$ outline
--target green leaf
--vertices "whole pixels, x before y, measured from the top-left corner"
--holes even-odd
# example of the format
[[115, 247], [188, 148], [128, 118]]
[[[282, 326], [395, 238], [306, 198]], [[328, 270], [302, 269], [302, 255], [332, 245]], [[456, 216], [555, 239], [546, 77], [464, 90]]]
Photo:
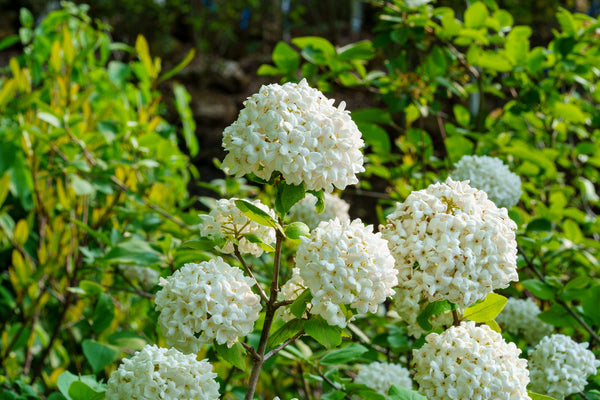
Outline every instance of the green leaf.
[[388, 154], [391, 150], [391, 142], [387, 132], [384, 129], [377, 125], [372, 123], [357, 123], [357, 127], [362, 134], [362, 137], [367, 145], [372, 147], [373, 151], [377, 153], [383, 153]]
[[302, 222], [297, 221], [290, 224], [285, 227], [285, 234], [289, 239], [296, 240], [300, 238], [301, 236], [310, 237], [310, 229], [306, 224]]
[[322, 213], [324, 209], [324, 195], [322, 190], [318, 191], [312, 190], [310, 190], [306, 192], [313, 194], [317, 199], [317, 201], [315, 205], [315, 209], [318, 214]]
[[72, 400], [97, 400], [104, 399], [104, 392], [98, 392], [94, 390], [86, 384], [80, 381], [74, 381], [69, 388], [68, 394]]
[[302, 318], [307, 307], [307, 305], [312, 299], [312, 295], [309, 289], [305, 289], [294, 301], [290, 306], [290, 312], [298, 318]]
[[183, 132], [184, 139], [189, 152], [192, 157], [198, 154], [199, 148], [198, 141], [196, 135], [196, 124], [191, 110], [189, 105], [192, 97], [190, 95], [183, 85], [175, 83], [173, 87], [175, 98], [175, 105], [182, 122]]
[[19, 42], [19, 36], [15, 34], [6, 37], [1, 40], [0, 41], [0, 51], [10, 47]]
[[92, 367], [95, 374], [102, 370], [108, 365], [120, 358], [121, 350], [113, 346], [99, 343], [88, 339], [85, 339], [82, 344], [83, 352], [86, 358]]
[[110, 249], [100, 260], [110, 263], [118, 263], [133, 264], [145, 266], [153, 264], [159, 264], [162, 260], [162, 255], [153, 249], [148, 242], [135, 237], [119, 243]]
[[326, 57], [336, 57], [336, 50], [334, 45], [326, 39], [320, 37], [314, 36], [307, 36], [295, 38], [291, 40], [292, 44], [293, 44], [301, 49], [306, 49], [304, 48], [310, 47], [315, 50], [322, 52]]
[[259, 67], [257, 74], [259, 76], [271, 76], [284, 75], [284, 71], [281, 70], [271, 65], [264, 64]]
[[567, 239], [575, 243], [579, 243], [585, 238], [581, 231], [578, 224], [574, 221], [570, 219], [566, 219], [563, 223], [562, 226], [565, 236]]
[[109, 237], [105, 234], [98, 230], [92, 228], [88, 225], [79, 220], [74, 218], [70, 218], [69, 221], [73, 223], [85, 231], [100, 242], [106, 245], [110, 245], [112, 244]]
[[131, 67], [128, 65], [119, 61], [111, 61], [108, 65], [108, 77], [111, 82], [120, 89], [123, 89], [131, 73]]
[[556, 17], [558, 21], [563, 32], [570, 36], [575, 36], [577, 32], [576, 24], [572, 14], [567, 10], [561, 7], [560, 6], [558, 12], [556, 13]]
[[554, 304], [547, 310], [546, 310], [537, 315], [541, 320], [555, 326], [560, 327], [573, 327], [578, 325], [577, 321], [564, 307], [559, 304]]
[[445, 138], [445, 143], [448, 155], [453, 162], [457, 162], [463, 156], [472, 154], [474, 148], [474, 144], [470, 140], [465, 137], [461, 135], [453, 135]]
[[272, 348], [282, 343], [291, 338], [303, 329], [304, 327], [305, 320], [299, 319], [292, 319], [285, 324], [274, 332], [269, 335], [267, 346], [270, 348]]
[[25, 8], [20, 8], [19, 18], [21, 25], [28, 28], [32, 28], [34, 24], [34, 19], [32, 14], [29, 10]]
[[343, 47], [338, 50], [338, 60], [345, 60], [349, 61], [354, 60], [368, 60], [372, 59], [375, 55], [375, 51], [371, 42], [367, 40], [365, 40], [358, 42], [349, 44]]
[[352, 343], [347, 346], [337, 350], [327, 353], [319, 360], [319, 363], [323, 365], [328, 365], [345, 364], [352, 361], [356, 361], [360, 356], [368, 351], [367, 348], [357, 343]]
[[532, 400], [555, 400], [555, 398], [537, 393], [529, 391], [528, 390], [528, 394], [531, 399]]
[[108, 342], [122, 349], [129, 349], [137, 351], [141, 350], [148, 342], [144, 337], [137, 334], [133, 332], [127, 331], [119, 331], [112, 334], [108, 337]]
[[47, 112], [43, 112], [41, 111], [37, 113], [37, 117], [43, 121], [54, 127], [58, 128], [62, 127], [62, 125], [59, 119], [59, 118], [54, 115]]
[[115, 309], [112, 297], [105, 293], [101, 293], [96, 304], [93, 317], [92, 323], [92, 327], [95, 333], [99, 333], [103, 331], [110, 326], [114, 318], [115, 313]]
[[275, 65], [285, 74], [290, 75], [296, 72], [300, 65], [300, 57], [298, 53], [290, 46], [284, 42], [279, 41], [275, 47], [272, 54], [272, 58]]
[[600, 326], [600, 307], [598, 306], [600, 303], [600, 286], [592, 286], [584, 292], [581, 298], [581, 303], [584, 315], [592, 321], [593, 325]]
[[83, 280], [79, 282], [79, 286], [87, 295], [94, 296], [104, 292], [105, 291], [104, 287], [97, 283], [93, 281], [87, 280]]
[[475, 322], [484, 322], [492, 320], [500, 313], [507, 302], [507, 298], [498, 294], [490, 292], [482, 302], [471, 306], [466, 309], [463, 315], [463, 318], [471, 320]]
[[95, 189], [88, 181], [81, 178], [75, 174], [70, 174], [71, 187], [72, 187], [76, 195], [80, 196], [85, 195], [91, 195], [95, 193]]
[[329, 348], [336, 347], [342, 342], [342, 328], [330, 325], [323, 319], [319, 316], [312, 315], [310, 319], [305, 322], [304, 327], [306, 333], [322, 345], [329, 349]]
[[[502, 72], [507, 72], [512, 71], [513, 67], [508, 58], [504, 54], [493, 51], [482, 51], [476, 60], [473, 60], [474, 65], [476, 65], [482, 68], [493, 71]], [[480, 3], [474, 3], [477, 4], [482, 4]]]
[[243, 234], [244, 239], [245, 238], [250, 242], [258, 245], [260, 248], [269, 253], [274, 252], [275, 250], [272, 246], [262, 241], [263, 240], [256, 235], [254, 234]]
[[296, 203], [304, 198], [306, 193], [306, 187], [304, 183], [300, 185], [294, 185], [288, 184], [281, 179], [276, 186], [277, 191], [275, 201], [275, 209], [280, 217], [283, 218], [291, 208]]
[[235, 200], [235, 204], [238, 209], [247, 217], [251, 220], [265, 226], [280, 230], [282, 230], [278, 223], [267, 213], [261, 209], [249, 202], [245, 200]]
[[548, 232], [552, 231], [552, 223], [546, 219], [544, 218], [539, 218], [529, 222], [527, 225], [526, 231], [529, 232]]
[[214, 241], [207, 238], [196, 238], [187, 241], [182, 244], [181, 247], [194, 249], [195, 250], [205, 251], [210, 250], [214, 250], [216, 244]]
[[421, 395], [415, 391], [411, 390], [399, 385], [392, 385], [388, 391], [387, 400], [427, 400], [427, 398]]
[[459, 104], [455, 104], [453, 108], [454, 115], [458, 124], [464, 127], [468, 127], [470, 123], [471, 116], [470, 113], [467, 108]]
[[365, 109], [355, 110], [350, 113], [350, 115], [353, 121], [358, 124], [361, 123], [369, 123], [390, 125], [393, 121], [390, 114], [385, 110], [378, 108], [367, 108]]
[[244, 371], [247, 369], [246, 351], [240, 342], [236, 342], [230, 349], [226, 344], [218, 344], [215, 342], [215, 347], [220, 357], [234, 366]]
[[554, 102], [551, 109], [553, 116], [557, 118], [561, 118], [569, 122], [584, 124], [586, 121], [586, 116], [582, 110], [577, 106], [571, 103]]
[[447, 300], [440, 300], [428, 304], [419, 315], [417, 318], [417, 321], [421, 328], [427, 331], [433, 330], [433, 327], [429, 321], [429, 319], [431, 316], [439, 314], [456, 309], [458, 306], [452, 303]]
[[534, 279], [530, 279], [521, 282], [524, 287], [528, 290], [535, 296], [543, 300], [549, 300], [554, 298], [554, 289], [549, 285], [541, 281]]
[[[71, 397], [70, 392], [71, 385], [76, 382], [82, 383], [89, 387], [97, 394], [93, 394], [93, 396], [85, 399], [99, 400], [104, 398], [105, 385], [97, 382], [94, 375], [77, 376], [68, 371], [65, 371], [59, 375], [57, 382], [57, 386], [62, 395], [68, 400], [83, 400], [79, 397]], [[73, 395], [78, 396], [79, 392], [74, 392]], [[58, 400], [62, 397], [54, 397]]]
[[386, 400], [386, 397], [381, 394], [377, 393], [374, 389], [367, 386], [367, 385], [351, 382], [344, 384], [344, 389], [348, 397], [353, 399], [357, 398], [367, 400]]
[[4, 174], [0, 180], [0, 206], [1, 208], [9, 192], [10, 186], [11, 178], [10, 174], [6, 173], [7, 174]]
[[471, 5], [465, 12], [464, 18], [465, 22], [465, 27], [473, 29], [484, 27], [487, 19], [489, 15], [487, 7], [481, 2], [476, 2]]
[[196, 51], [193, 47], [188, 53], [185, 58], [178, 63], [178, 64], [168, 71], [161, 75], [158, 81], [161, 82], [165, 80], [169, 79], [175, 75], [184, 68], [192, 61], [195, 56]]
[[513, 28], [508, 35], [505, 47], [508, 57], [514, 65], [523, 65], [527, 60], [530, 47], [529, 38], [531, 36], [532, 32], [531, 28], [527, 26], [518, 26]]

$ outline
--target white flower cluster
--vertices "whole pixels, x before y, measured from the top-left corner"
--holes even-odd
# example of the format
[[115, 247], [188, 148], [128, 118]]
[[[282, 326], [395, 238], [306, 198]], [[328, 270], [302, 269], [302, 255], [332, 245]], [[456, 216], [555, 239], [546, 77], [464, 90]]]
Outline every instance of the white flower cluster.
[[330, 325], [346, 326], [347, 320], [339, 305], [350, 305], [360, 314], [377, 311], [379, 304], [384, 302], [386, 298], [394, 294], [393, 287], [398, 283], [396, 270], [386, 242], [379, 233], [373, 233], [373, 225], [365, 226], [359, 218], [351, 222], [335, 219], [330, 221], [321, 222], [311, 233], [310, 238], [302, 237], [296, 253], [296, 263], [303, 286], [309, 288], [313, 297], [311, 313], [322, 316]]
[[[421, 293], [415, 290], [409, 290], [404, 288], [401, 281], [399, 286], [395, 288], [396, 293], [393, 297], [393, 309], [406, 325], [408, 334], [416, 338], [420, 338], [426, 332], [419, 324], [417, 319], [428, 303]], [[454, 323], [452, 312], [449, 311], [444, 313], [434, 315], [429, 318], [433, 330], [450, 327]]]
[[147, 345], [129, 359], [123, 359], [122, 363], [116, 371], [112, 373], [107, 383], [106, 400], [152, 399], [173, 400], [183, 399], [198, 400], [219, 400], [219, 385], [215, 380], [217, 374], [212, 371], [212, 366], [207, 360], [197, 361], [195, 354], [186, 355], [173, 348], [168, 349], [160, 348], [155, 345]]
[[220, 344], [226, 343], [230, 348], [240, 336], [245, 336], [252, 331], [261, 309], [260, 297], [251, 291], [252, 280], [244, 275], [241, 269], [230, 266], [219, 257], [199, 264], [186, 264], [171, 276], [160, 281], [162, 288], [156, 295], [155, 302], [156, 308], [160, 313], [158, 321], [166, 338], [167, 344], [187, 353], [196, 353], [202, 345], [215, 339]]
[[540, 320], [537, 316], [541, 311], [536, 303], [531, 298], [523, 299], [509, 298], [501, 313], [495, 318], [496, 322], [500, 325], [503, 331], [506, 331], [514, 335], [521, 335], [527, 343], [534, 345], [538, 343], [542, 338], [551, 334], [553, 330], [553, 326]]
[[159, 282], [160, 273], [152, 268], [148, 267], [132, 265], [120, 265], [119, 268], [122, 272], [124, 276], [128, 279], [132, 281], [137, 281], [145, 289], [150, 289]]
[[[227, 241], [220, 250], [224, 253], [234, 253], [234, 248], [232, 240], [237, 239], [239, 251], [243, 254], [251, 254], [258, 257], [263, 254], [263, 250], [258, 244], [250, 242], [247, 238], [243, 237], [244, 234], [252, 234], [258, 237], [263, 243], [270, 244], [275, 243], [275, 229], [265, 226], [251, 220], [239, 210], [235, 204], [236, 198], [218, 200], [215, 207], [207, 214], [200, 215], [201, 220], [200, 229], [201, 235], [212, 239]], [[258, 200], [250, 202], [255, 206], [268, 213], [271, 217], [276, 218], [275, 212]]]
[[511, 207], [517, 204], [521, 195], [521, 180], [519, 176], [511, 172], [508, 167], [498, 158], [486, 156], [463, 156], [455, 165], [454, 169], [450, 175], [453, 179], [461, 181], [466, 180], [470, 180], [470, 185], [486, 192], [489, 199], [495, 203], [498, 207]]
[[346, 221], [350, 220], [349, 211], [350, 205], [345, 201], [336, 196], [326, 193], [324, 195], [324, 208], [321, 213], [317, 213], [315, 207], [317, 199], [314, 195], [307, 193], [305, 198], [298, 202], [290, 209], [289, 214], [290, 220], [295, 221], [299, 221], [305, 223], [310, 229], [314, 229], [320, 222], [330, 220], [337, 217], [340, 221]]
[[383, 396], [387, 396], [388, 391], [392, 385], [399, 385], [412, 390], [412, 382], [409, 371], [401, 365], [384, 362], [374, 362], [367, 365], [360, 365], [358, 368], [358, 372], [354, 382], [360, 384], [364, 384]]
[[394, 212], [387, 217], [388, 224], [379, 228], [388, 243], [399, 273], [398, 279], [406, 289], [420, 291], [430, 302], [447, 299], [463, 308], [483, 298], [495, 289], [508, 287], [510, 281], [518, 281], [516, 268], [517, 246], [515, 235], [516, 225], [508, 216], [507, 209], [496, 207], [483, 191], [470, 187], [467, 182], [458, 182], [448, 178], [445, 183], [432, 184], [427, 189], [412, 192], [403, 203], [398, 203]]
[[492, 330], [487, 325], [477, 326], [471, 320], [452, 327], [440, 334], [432, 333], [426, 337], [426, 342], [419, 350], [413, 350], [414, 361], [416, 373], [414, 379], [419, 385], [419, 391], [430, 400], [463, 399], [476, 399], [480, 400], [491, 399], [519, 400], [530, 399], [526, 389], [529, 379], [526, 360], [519, 358], [520, 351], [514, 343], [506, 343], [500, 334]]
[[240, 176], [251, 173], [268, 181], [274, 171], [280, 172], [287, 183], [297, 185], [305, 182], [308, 190], [319, 190], [332, 191], [334, 185], [341, 189], [358, 182], [356, 174], [364, 171], [362, 154], [360, 150], [364, 144], [359, 130], [346, 111], [344, 101], [337, 107], [318, 90], [310, 87], [304, 79], [299, 83], [274, 84], [262, 86], [259, 92], [248, 98], [244, 103], [245, 108], [240, 111], [238, 118], [232, 125], [226, 128], [223, 134], [223, 147], [228, 152], [222, 164], [226, 172]]
[[577, 343], [567, 336], [559, 334], [544, 337], [529, 355], [529, 363], [531, 379], [530, 389], [535, 392], [547, 394], [559, 400], [570, 394], [583, 391], [586, 385], [588, 376], [596, 373], [600, 363], [588, 348], [588, 343]]

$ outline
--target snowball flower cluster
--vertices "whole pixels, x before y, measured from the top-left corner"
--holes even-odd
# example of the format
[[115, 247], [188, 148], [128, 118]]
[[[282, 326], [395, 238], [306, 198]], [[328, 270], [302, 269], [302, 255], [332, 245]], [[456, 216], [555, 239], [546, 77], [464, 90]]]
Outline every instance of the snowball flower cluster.
[[359, 218], [353, 221], [341, 221], [337, 219], [321, 222], [311, 233], [310, 238], [302, 237], [296, 253], [296, 263], [303, 286], [309, 288], [313, 297], [311, 313], [322, 316], [330, 325], [346, 326], [347, 320], [339, 305], [349, 305], [356, 309], [358, 313], [376, 312], [379, 304], [384, 302], [387, 297], [394, 294], [393, 287], [398, 283], [394, 260], [389, 251], [386, 242], [379, 233], [373, 233], [373, 225], [365, 226]]
[[350, 220], [349, 211], [350, 205], [345, 201], [336, 196], [326, 193], [324, 195], [324, 208], [321, 213], [317, 213], [315, 207], [317, 199], [314, 195], [307, 193], [305, 198], [294, 205], [289, 212], [289, 218], [293, 221], [299, 221], [305, 223], [310, 229], [314, 229], [320, 222], [330, 220], [337, 217], [340, 221], [346, 221]]
[[142, 287], [146, 289], [150, 289], [159, 282], [160, 273], [152, 268], [148, 267], [132, 265], [122, 265], [118, 267], [122, 272], [125, 277], [130, 280], [139, 282]]
[[251, 173], [268, 181], [274, 171], [280, 172], [287, 183], [297, 185], [304, 182], [308, 190], [322, 190], [331, 192], [335, 186], [341, 189], [358, 182], [356, 174], [364, 171], [362, 154], [360, 150], [364, 144], [359, 130], [346, 111], [344, 101], [337, 107], [318, 90], [310, 87], [304, 79], [299, 83], [274, 84], [262, 86], [259, 92], [248, 98], [244, 103], [245, 108], [241, 110], [236, 121], [223, 132], [223, 147], [228, 152], [222, 164], [226, 172], [238, 176]]
[[506, 343], [500, 334], [492, 330], [487, 325], [477, 326], [471, 320], [452, 327], [440, 334], [432, 333], [426, 337], [426, 342], [419, 350], [413, 350], [414, 361], [416, 373], [414, 379], [419, 385], [419, 391], [430, 400], [463, 399], [481, 400], [488, 399], [523, 400], [530, 399], [526, 389], [529, 379], [526, 360], [519, 358], [520, 351], [514, 343]]
[[454, 169], [450, 175], [454, 180], [470, 180], [470, 185], [486, 192], [489, 199], [495, 203], [498, 207], [511, 207], [517, 204], [521, 195], [521, 180], [519, 176], [511, 172], [508, 167], [498, 158], [486, 156], [463, 156], [455, 165]]
[[110, 377], [107, 383], [106, 400], [152, 399], [173, 400], [183, 399], [204, 400], [219, 400], [219, 385], [215, 380], [217, 374], [212, 371], [212, 366], [207, 360], [197, 361], [195, 354], [186, 355], [173, 348], [168, 349], [160, 348], [155, 345], [147, 345], [129, 359], [125, 358], [120, 366]]
[[559, 400], [570, 394], [583, 391], [589, 375], [595, 374], [600, 363], [588, 348], [588, 343], [577, 343], [567, 336], [560, 334], [544, 337], [529, 355], [529, 361], [531, 380], [530, 391], [547, 394]]
[[553, 330], [553, 326], [541, 321], [537, 316], [541, 311], [536, 303], [531, 298], [523, 299], [509, 298], [501, 313], [495, 318], [496, 322], [500, 325], [503, 331], [506, 331], [514, 335], [520, 335], [530, 344], [536, 344], [544, 337], [551, 334]]
[[387, 224], [379, 228], [388, 243], [399, 273], [398, 279], [406, 289], [420, 291], [430, 302], [446, 299], [464, 308], [483, 298], [495, 289], [508, 287], [509, 282], [519, 280], [516, 269], [517, 245], [515, 237], [516, 224], [510, 219], [505, 208], [499, 208], [487, 198], [485, 192], [471, 187], [467, 182], [458, 182], [448, 178], [445, 182], [430, 185], [427, 189], [412, 192], [403, 203], [398, 203], [394, 212], [387, 217]]
[[155, 305], [160, 314], [158, 321], [166, 338], [167, 344], [187, 353], [196, 353], [202, 345], [216, 339], [217, 343], [232, 346], [239, 336], [245, 336], [252, 331], [261, 309], [260, 297], [251, 290], [252, 280], [244, 275], [241, 269], [228, 265], [220, 257], [198, 264], [192, 263], [186, 264], [167, 279], [161, 279], [160, 284], [163, 288], [156, 294]]
[[370, 364], [359, 366], [358, 372], [354, 382], [359, 384], [363, 384], [374, 390], [381, 395], [386, 396], [391, 386], [395, 385], [399, 385], [409, 389], [412, 389], [412, 382], [409, 371], [401, 365], [384, 362], [374, 362]]
[[[252, 234], [259, 238], [263, 243], [272, 244], [275, 242], [275, 232], [274, 228], [265, 226], [251, 220], [240, 211], [235, 204], [236, 198], [229, 199], [221, 199], [217, 201], [215, 207], [207, 214], [200, 215], [201, 220], [200, 229], [201, 235], [214, 240], [224, 240], [225, 242], [220, 250], [224, 253], [233, 253], [234, 251], [232, 240], [236, 239], [239, 242], [238, 247], [240, 252], [244, 254], [251, 254], [258, 257], [263, 254], [263, 250], [258, 244], [250, 242], [243, 235], [248, 234]], [[275, 212], [258, 200], [250, 202], [255, 206], [268, 213], [271, 217], [276, 218]]]

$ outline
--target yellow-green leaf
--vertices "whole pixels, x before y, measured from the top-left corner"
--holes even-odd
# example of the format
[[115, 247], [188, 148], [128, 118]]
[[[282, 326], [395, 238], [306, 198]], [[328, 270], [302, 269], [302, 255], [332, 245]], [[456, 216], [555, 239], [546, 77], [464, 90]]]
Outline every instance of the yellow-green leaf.
[[0, 111], [8, 101], [13, 98], [15, 91], [16, 91], [17, 83], [15, 79], [10, 79], [6, 81], [5, 82], [0, 91]]
[[487, 325], [494, 331], [501, 333], [501, 329], [497, 322], [494, 320], [488, 320], [490, 321], [485, 321], [486, 326]]
[[7, 172], [6, 175], [5, 173], [1, 179], [0, 177], [0, 207], [1, 207], [5, 200], [8, 194], [10, 186], [10, 182], [11, 178], [9, 174]]
[[61, 70], [62, 61], [60, 44], [58, 41], [54, 41], [51, 48], [50, 62], [50, 66], [51, 66], [53, 71], [58, 72]]
[[488, 294], [483, 302], [471, 306], [466, 309], [463, 315], [464, 319], [469, 319], [475, 322], [486, 322], [494, 319], [502, 310], [508, 299], [498, 294], [492, 292]]
[[141, 61], [149, 77], [153, 78], [157, 77], [154, 69], [154, 65], [149, 52], [149, 48], [148, 44], [146, 40], [143, 35], [138, 35], [135, 46], [136, 50]]
[[72, 37], [67, 26], [65, 24], [63, 31], [63, 50], [64, 60], [66, 61], [67, 65], [71, 65], [74, 61], [75, 53], [73, 46], [73, 42]]
[[29, 234], [29, 228], [26, 220], [23, 219], [18, 221], [15, 228], [14, 233], [14, 241], [20, 245], [24, 245], [26, 242], [28, 238]]

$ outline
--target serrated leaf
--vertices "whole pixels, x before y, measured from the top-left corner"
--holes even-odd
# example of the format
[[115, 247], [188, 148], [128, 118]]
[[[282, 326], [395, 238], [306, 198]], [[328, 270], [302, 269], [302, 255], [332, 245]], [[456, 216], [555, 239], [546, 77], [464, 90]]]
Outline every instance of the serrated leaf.
[[217, 344], [215, 341], [215, 348], [220, 357], [234, 366], [244, 371], [247, 369], [246, 352], [244, 348], [240, 342], [236, 342], [233, 346], [229, 348], [226, 344]]
[[492, 320], [500, 313], [507, 302], [507, 298], [493, 292], [488, 294], [482, 302], [471, 306], [466, 309], [463, 315], [463, 318], [471, 320], [475, 322], [484, 322]]
[[345, 347], [328, 353], [323, 356], [319, 361], [320, 364], [325, 365], [345, 364], [351, 361], [356, 361], [357, 358], [368, 351], [367, 348], [357, 343], [353, 343]]
[[87, 339], [82, 342], [83, 353], [92, 367], [94, 373], [97, 373], [116, 360], [121, 356], [121, 350], [113, 346], [100, 343]]
[[292, 319], [285, 324], [270, 335], [268, 341], [267, 346], [271, 348], [276, 346], [282, 343], [291, 338], [303, 329], [305, 320], [299, 319]]
[[306, 333], [322, 345], [329, 349], [330, 348], [337, 347], [342, 341], [342, 328], [330, 325], [323, 319], [319, 316], [313, 316], [305, 322], [304, 327]]

